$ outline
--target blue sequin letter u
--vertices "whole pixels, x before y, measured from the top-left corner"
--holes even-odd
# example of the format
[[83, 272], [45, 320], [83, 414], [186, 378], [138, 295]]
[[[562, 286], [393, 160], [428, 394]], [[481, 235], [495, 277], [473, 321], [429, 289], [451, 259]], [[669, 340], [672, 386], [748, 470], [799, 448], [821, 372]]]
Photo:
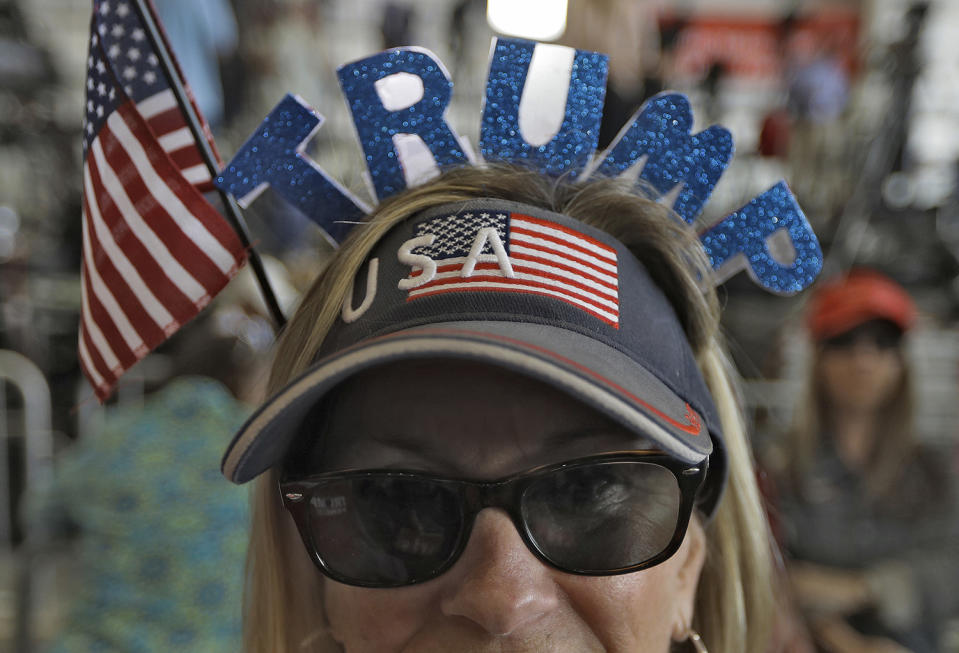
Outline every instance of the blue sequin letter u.
[[[602, 54], [521, 40], [497, 38], [491, 56], [481, 126], [480, 147], [483, 157], [488, 161], [526, 162], [544, 174], [556, 176], [567, 173], [573, 179], [583, 170], [596, 149], [602, 114], [609, 57]], [[521, 113], [524, 109], [523, 97], [534, 60], [543, 54], [543, 88], [566, 92], [566, 100], [561, 122], [548, 141], [531, 144], [521, 130]], [[541, 106], [530, 106], [533, 113], [528, 122], [541, 130], [544, 126]], [[560, 67], [560, 60], [571, 55], [572, 61]], [[542, 105], [545, 97], [536, 97], [537, 105]]]

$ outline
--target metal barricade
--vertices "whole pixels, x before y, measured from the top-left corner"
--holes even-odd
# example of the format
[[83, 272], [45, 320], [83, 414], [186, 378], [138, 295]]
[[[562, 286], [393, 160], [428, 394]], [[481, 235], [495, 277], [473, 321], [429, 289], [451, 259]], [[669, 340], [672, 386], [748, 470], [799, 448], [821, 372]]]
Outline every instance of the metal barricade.
[[[54, 448], [51, 419], [52, 406], [49, 387], [40, 369], [20, 353], [0, 349], [0, 429], [0, 518], [0, 544], [3, 548], [3, 555], [14, 562], [7, 590], [13, 592], [14, 620], [12, 631], [14, 650], [23, 653], [30, 653], [32, 641], [32, 545], [40, 534], [32, 532], [25, 520], [21, 520], [17, 509], [12, 480], [17, 470], [21, 474], [23, 491], [48, 483], [51, 479]], [[10, 460], [11, 438], [21, 438], [23, 455], [22, 468], [15, 470], [21, 460]], [[15, 389], [20, 395], [20, 402], [8, 401], [8, 387]], [[14, 533], [18, 524], [22, 536], [20, 543], [15, 542]]]

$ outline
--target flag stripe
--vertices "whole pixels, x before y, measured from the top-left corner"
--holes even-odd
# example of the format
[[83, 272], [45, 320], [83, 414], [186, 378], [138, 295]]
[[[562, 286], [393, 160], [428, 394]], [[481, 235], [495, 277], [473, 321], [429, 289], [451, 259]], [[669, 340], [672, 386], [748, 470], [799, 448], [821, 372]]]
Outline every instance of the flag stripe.
[[524, 229], [537, 233], [561, 243], [571, 243], [580, 248], [606, 259], [612, 263], [616, 263], [616, 253], [614, 249], [596, 240], [574, 230], [557, 224], [518, 214], [513, 214], [511, 224], [520, 226]]
[[116, 323], [96, 294], [92, 292], [90, 276], [85, 274], [83, 281], [84, 285], [81, 290], [81, 299], [85, 313], [90, 323], [95, 326], [107, 344], [111, 356], [107, 357], [107, 352], [102, 347], [98, 347], [113, 370], [117, 373], [135, 364], [138, 359], [137, 355], [130, 349], [125, 341], [124, 335], [120, 333]]
[[[185, 179], [193, 184], [198, 186], [204, 182], [212, 182], [212, 178], [206, 165], [201, 163], [201, 164], [187, 168], [183, 168], [181, 171]], [[212, 189], [212, 183], [206, 184]]]
[[102, 376], [114, 376], [121, 367], [118, 358], [97, 324], [92, 318], [89, 309], [89, 298], [86, 286], [81, 286], [81, 299], [83, 311], [82, 322], [94, 351], [99, 355], [101, 364], [98, 368]]
[[[155, 260], [168, 279], [172, 270], [180, 267], [153, 231], [145, 224], [125, 193], [110, 168], [104, 163], [99, 141], [94, 141], [93, 156], [98, 170], [90, 172], [102, 172], [103, 184], [113, 201], [106, 212], [116, 217], [116, 223], [128, 229], [128, 232], [118, 232], [125, 245], [128, 238], [136, 238], [149, 252], [149, 257], [143, 261]], [[142, 305], [156, 324], [166, 332], [180, 323], [153, 291], [157, 290], [162, 296], [162, 280], [158, 278], [144, 280], [137, 267], [132, 264], [121, 245], [101, 225], [99, 217], [95, 215], [94, 223], [100, 243], [123, 277], [130, 285]], [[182, 288], [177, 279], [169, 279]]]
[[511, 228], [511, 242], [524, 244], [534, 248], [558, 253], [566, 257], [573, 257], [587, 263], [591, 267], [612, 274], [616, 274], [616, 264], [607, 262], [592, 256], [589, 251], [562, 242], [549, 236], [541, 235], [525, 231], [521, 228]]
[[[222, 285], [220, 278], [222, 274], [190, 238], [191, 234], [183, 234], [179, 226], [160, 203], [155, 202], [156, 196], [140, 176], [133, 176], [127, 182], [125, 192], [142, 219], [140, 223], [148, 233], [132, 225], [136, 235], [146, 247], [143, 252], [145, 264], [154, 264], [158, 273], [153, 279], [158, 285], [150, 284], [155, 288], [164, 302], [167, 298], [179, 309], [174, 314], [178, 322], [185, 322], [195, 311], [195, 306], [204, 303], [207, 296], [217, 291]], [[122, 146], [111, 147], [111, 155], [107, 160], [114, 168], [133, 165]], [[105, 128], [102, 138], [109, 146], [117, 143]], [[172, 290], [163, 290], [166, 278], [172, 283]], [[188, 193], [193, 191], [185, 184], [180, 184]], [[155, 242], [162, 243], [162, 249], [156, 249]], [[186, 305], [180, 305], [181, 296], [186, 299]]]
[[[113, 319], [124, 339], [124, 346], [136, 353], [143, 351], [146, 343], [161, 341], [163, 332], [154, 322], [148, 313], [144, 310], [136, 296], [105, 252], [91, 226], [91, 220], [86, 218], [83, 233], [84, 270], [90, 278], [92, 288]], [[85, 203], [86, 216], [90, 215], [91, 208]], [[99, 252], [101, 256], [96, 256], [93, 252]]]
[[154, 117], [172, 109], [179, 115], [178, 107], [175, 95], [171, 88], [167, 88], [141, 101], [136, 104], [138, 112], [144, 119], [149, 120]]
[[81, 321], [78, 337], [78, 349], [81, 361], [84, 371], [94, 386], [98, 394], [107, 394], [115, 381], [115, 377], [111, 374], [107, 373], [107, 379], [102, 371], [105, 367], [101, 358], [94, 356], [90, 349], [90, 343], [87, 331]]
[[[116, 204], [121, 218], [130, 228], [132, 232], [144, 245], [166, 274], [192, 302], [196, 302], [206, 294], [206, 289], [184, 269], [180, 263], [171, 253], [164, 242], [144, 218], [155, 218], [158, 212], [144, 210], [151, 204], [155, 206], [154, 196], [147, 191], [141, 195], [131, 198], [113, 173], [114, 168], [106, 161], [100, 144], [102, 140], [112, 145], [118, 142], [110, 138], [108, 125], [101, 134], [101, 138], [94, 142], [93, 153], [96, 164], [103, 177], [104, 185]], [[115, 164], [123, 166], [127, 157], [123, 147], [124, 143], [119, 146], [111, 148]], [[137, 186], [136, 190], [144, 191], [145, 184], [134, 176], [128, 182]], [[166, 320], [154, 314], [154, 318], [160, 326], [171, 322], [172, 318]], [[140, 200], [141, 208], [137, 209], [137, 200]]]
[[[119, 368], [108, 363], [104, 356], [114, 356], [98, 327], [91, 320], [89, 315], [83, 314], [80, 326], [84, 334], [88, 352], [91, 356], [91, 360], [97, 373], [102, 378], [107, 379], [116, 377], [115, 371]], [[109, 359], [113, 362], [119, 362], [114, 358]], [[81, 285], [81, 298], [84, 290]], [[86, 302], [82, 306], [87, 307]]]
[[[223, 245], [223, 234], [229, 234], [230, 240], [235, 241], [235, 236], [223, 220], [219, 218], [214, 223], [214, 233], [192, 212], [188, 210], [181, 198], [171, 190], [151, 164], [146, 152], [137, 137], [130, 131], [131, 127], [139, 129], [143, 123], [136, 123], [134, 114], [128, 117], [123, 106], [119, 111], [110, 117], [107, 122], [110, 129], [124, 146], [134, 165], [159, 202], [176, 221], [180, 228], [219, 269], [222, 274], [230, 274], [236, 268], [236, 255]], [[139, 135], [145, 141], [149, 138], [149, 134], [144, 131]]]
[[[94, 191], [94, 186], [104, 188], [102, 180], [98, 177], [99, 171], [96, 162], [96, 153], [99, 149], [98, 142], [94, 140], [94, 160], [90, 162], [85, 173], [85, 190], [88, 197], [94, 197], [95, 201], [88, 202], [90, 222], [93, 228], [91, 234], [97, 237], [97, 250], [103, 252], [117, 272], [117, 277], [130, 287], [137, 300], [149, 316], [150, 320], [165, 332], [177, 322], [167, 309], [157, 298], [151, 289], [156, 286], [145, 283], [138, 270], [131, 262], [114, 237], [114, 232], [124, 240], [135, 237], [134, 233], [120, 231], [129, 226], [122, 219], [119, 208], [105, 189], [99, 194]], [[106, 224], [102, 214], [98, 209], [98, 203], [105, 208], [106, 214], [116, 218], [112, 228]]]
[[[84, 266], [90, 274], [95, 288], [103, 295], [100, 301], [105, 304], [116, 321], [121, 333], [129, 334], [125, 339], [131, 350], [139, 353], [163, 341], [166, 332], [145, 309], [141, 300], [136, 293], [136, 287], [129, 284], [135, 281], [137, 273], [144, 272], [143, 277], [148, 284], [152, 278], [165, 278], [161, 270], [145, 267], [145, 261], [153, 261], [143, 248], [141, 243], [127, 234], [124, 245], [141, 268], [133, 275], [123, 275], [107, 254], [90, 221], [83, 235], [89, 239], [84, 242]], [[110, 245], [111, 249], [116, 248], [115, 240]], [[181, 318], [172, 317], [175, 323]], [[184, 305], [189, 306], [184, 297]]]
[[[101, 242], [94, 241], [96, 251], [106, 251], [108, 255], [103, 265], [97, 264], [108, 275], [107, 282], [117, 292], [124, 294], [120, 302], [146, 343], [154, 345], [163, 340], [161, 336], [155, 337], [155, 332], [162, 334], [191, 318], [194, 304], [173, 284], [150, 251], [131, 229], [118, 208], [106, 194], [108, 201], [104, 203], [104, 210], [96, 215], [94, 236]], [[97, 165], [92, 161], [89, 167], [95, 185], [99, 183]]]
[[[160, 142], [162, 148], [170, 157], [175, 166], [179, 168], [184, 179], [193, 185], [201, 192], [215, 191], [211, 173], [203, 158], [184, 117], [171, 90], [167, 89], [137, 104], [137, 109], [145, 119], [150, 130]], [[215, 152], [215, 147], [211, 136], [207, 140]]]
[[148, 116], [141, 110], [141, 116], [147, 118], [147, 125], [160, 143], [161, 147], [170, 155], [172, 161], [181, 171], [184, 177], [201, 190], [212, 189], [212, 176], [193, 138], [192, 133], [179, 109], [172, 92], [164, 91], [137, 105], [138, 109], [146, 105], [150, 111]]
[[593, 307], [563, 293], [547, 288], [531, 287], [514, 284], [504, 284], [501, 279], [496, 282], [450, 284], [428, 292], [421, 292], [419, 288], [411, 291], [409, 301], [413, 299], [466, 290], [480, 290], [494, 292], [509, 292], [538, 295], [550, 295], [571, 304], [613, 326], [618, 326], [618, 315], [598, 310]]
[[598, 297], [564, 283], [552, 279], [541, 274], [537, 275], [526, 274], [519, 272], [514, 268], [515, 277], [509, 278], [505, 277], [500, 274], [492, 275], [476, 274], [463, 278], [459, 270], [436, 275], [432, 281], [411, 291], [411, 294], [420, 291], [428, 291], [432, 289], [446, 286], [457, 287], [470, 284], [479, 285], [489, 282], [514, 285], [521, 287], [551, 288], [571, 297], [591, 305], [600, 310], [609, 310], [616, 311], [618, 307], [616, 301]]
[[562, 246], [563, 251], [600, 269], [604, 269], [615, 275], [617, 262], [614, 249], [605, 248], [601, 253], [595, 252], [600, 247], [587, 240], [573, 237], [558, 229], [548, 229], [540, 224], [519, 219], [515, 219], [512, 223], [516, 227], [511, 229], [511, 240], [556, 250]]
[[148, 125], [154, 134], [161, 135], [175, 131], [187, 125], [177, 107], [154, 116], [148, 120]]
[[[474, 269], [474, 274], [468, 277], [462, 277], [461, 266], [457, 265], [446, 265], [438, 267], [435, 275], [432, 280], [419, 288], [428, 288], [444, 280], [453, 279], [471, 280], [478, 279], [498, 279], [504, 282], [510, 282], [514, 279], [518, 281], [535, 282], [544, 279], [548, 279], [553, 283], [542, 283], [546, 287], [556, 287], [572, 293], [583, 296], [584, 301], [595, 301], [597, 305], [616, 310], [618, 306], [616, 293], [607, 294], [605, 289], [598, 289], [586, 284], [563, 277], [558, 276], [547, 270], [533, 269], [517, 265], [512, 266], [515, 277], [509, 278], [502, 276], [499, 263], [478, 263]], [[476, 274], [482, 271], [496, 271], [498, 275], [488, 275]]]
[[590, 275], [613, 284], [615, 277], [609, 276], [607, 270], [597, 268], [587, 262], [576, 259], [569, 255], [554, 254], [552, 249], [536, 246], [526, 246], [514, 241], [510, 246], [511, 256], [519, 256], [543, 259], [552, 264], [559, 264], [568, 266], [584, 274]]
[[521, 261], [523, 265], [529, 268], [549, 271], [556, 275], [582, 283], [600, 292], [607, 292], [615, 297], [618, 293], [617, 285], [605, 279], [600, 279], [566, 265], [555, 263], [539, 257], [526, 255], [515, 255], [511, 257], [514, 261]]
[[572, 280], [548, 270], [527, 267], [522, 265], [513, 265], [515, 278], [532, 280], [543, 279], [548, 279], [556, 286], [574, 293], [582, 294], [591, 299], [614, 310], [618, 310], [618, 296], [616, 292], [610, 293], [605, 289], [598, 288], [581, 280]]
[[167, 152], [167, 155], [176, 167], [180, 169], [181, 174], [186, 168], [194, 168], [201, 165], [206, 172], [208, 178], [210, 175], [210, 171], [206, 166], [195, 147], [185, 147], [178, 150]]
[[158, 141], [161, 146], [166, 152], [170, 153], [193, 144], [193, 138], [189, 128], [185, 126], [181, 128], [158, 137]]
[[182, 174], [185, 169], [201, 166], [209, 178], [209, 171], [195, 147], [189, 147], [171, 151], [166, 151], [171, 161], [179, 168]]

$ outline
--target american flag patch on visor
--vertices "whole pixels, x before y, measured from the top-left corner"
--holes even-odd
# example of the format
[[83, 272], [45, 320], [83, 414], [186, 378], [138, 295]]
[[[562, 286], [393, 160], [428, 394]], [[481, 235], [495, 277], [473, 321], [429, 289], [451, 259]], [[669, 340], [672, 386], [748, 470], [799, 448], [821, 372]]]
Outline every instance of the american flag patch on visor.
[[502, 292], [523, 293], [551, 297], [570, 304], [616, 328], [619, 324], [618, 278], [617, 256], [614, 249], [570, 227], [514, 212], [467, 213], [437, 217], [416, 226], [418, 245], [409, 253], [431, 259], [435, 266], [415, 266], [406, 283], [409, 301], [444, 293], [469, 292]]

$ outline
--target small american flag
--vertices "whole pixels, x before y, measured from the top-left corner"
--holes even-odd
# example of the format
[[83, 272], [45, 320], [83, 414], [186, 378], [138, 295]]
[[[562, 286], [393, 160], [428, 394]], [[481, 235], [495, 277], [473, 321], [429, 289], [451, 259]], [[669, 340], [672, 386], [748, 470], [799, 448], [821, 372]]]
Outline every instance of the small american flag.
[[[180, 170], [184, 178], [203, 192], [214, 190], [210, 173], [202, 158], [168, 81], [131, 1], [123, 0], [103, 0], [94, 3], [94, 34], [99, 40], [107, 63], [112, 67], [115, 77], [125, 94], [135, 103], [138, 113], [144, 118], [163, 149]], [[206, 139], [217, 158], [217, 163], [222, 166], [210, 131], [191, 95], [190, 100], [196, 114], [200, 116]]]
[[87, 75], [83, 151], [83, 251], [79, 353], [81, 366], [102, 401], [110, 394], [120, 375], [198, 313], [230, 280], [247, 255], [233, 230], [198, 190], [197, 184], [210, 179], [197, 173], [190, 150], [200, 156], [146, 37], [131, 2], [94, 2]]
[[[619, 315], [617, 255], [614, 249], [572, 228], [518, 213], [473, 213], [439, 217], [418, 225], [417, 235], [435, 235], [433, 245], [415, 248], [411, 253], [428, 256], [437, 263], [436, 273], [432, 280], [409, 291], [408, 300], [444, 293], [485, 291], [524, 293], [546, 296], [566, 302], [617, 328]], [[481, 232], [485, 240], [472, 272], [463, 269]], [[409, 278], [415, 279], [423, 273], [417, 268]]]

